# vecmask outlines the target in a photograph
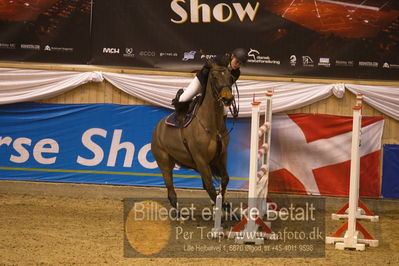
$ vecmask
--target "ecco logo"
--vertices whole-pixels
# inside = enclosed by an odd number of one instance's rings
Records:
[[[118,54],[120,53],[120,49],[118,48],[103,48],[103,53],[106,54]]]
[[[142,56],[147,56],[151,57],[156,56],[156,53],[153,51],[140,51],[139,55]]]

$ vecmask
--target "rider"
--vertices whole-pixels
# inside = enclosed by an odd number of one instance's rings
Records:
[[[211,67],[208,62],[207,62],[197,74],[187,87],[186,89],[182,89],[178,90],[176,96],[172,101],[172,106],[173,104],[177,113],[185,112],[194,96],[201,92],[201,88],[206,88],[209,72]],[[235,82],[240,76],[240,66],[245,64],[248,58],[247,51],[242,48],[236,48],[232,53],[228,53],[224,55],[218,55],[210,60],[221,66],[225,66],[229,68],[231,74]]]

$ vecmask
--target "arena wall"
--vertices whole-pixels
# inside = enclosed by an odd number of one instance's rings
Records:
[[[40,102],[49,103],[71,104],[90,103],[109,103],[127,105],[145,105],[149,103],[128,94],[118,89],[107,81],[105,80],[102,82],[88,83],[80,86],[64,94],[48,99],[41,100]],[[351,116],[353,112],[352,109],[355,103],[355,95],[347,90],[343,98],[339,99],[334,96],[310,105],[298,109],[290,110],[284,113],[314,113],[338,115]],[[366,103],[364,103],[363,116],[383,116],[385,121],[382,144],[399,144],[399,122],[383,114]],[[344,82],[341,80],[295,79],[290,81],[300,82],[333,83]],[[290,79],[284,78],[250,77],[243,76],[242,79],[256,79],[288,81]],[[364,82],[354,81],[345,81],[345,83],[358,83],[370,85],[381,85],[381,82],[363,81]],[[176,75],[192,76],[194,74],[188,73],[173,73]],[[165,75],[165,72],[153,72],[156,73]],[[150,72],[144,72],[147,74]]]

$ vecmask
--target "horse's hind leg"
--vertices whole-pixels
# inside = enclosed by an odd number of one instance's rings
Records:
[[[217,170],[217,171],[220,175],[221,179],[220,189],[220,193],[222,196],[224,208],[227,207],[225,203],[225,196],[227,189],[227,188],[229,181],[229,176],[227,170],[227,158],[225,153],[224,155],[222,155],[220,160],[217,161],[214,166]]]
[[[212,174],[209,174],[211,175],[201,173],[203,185],[203,187],[207,192],[209,196],[213,202],[213,203],[217,203],[216,202],[217,193],[212,181]],[[211,173],[210,169],[209,172],[210,173]]]

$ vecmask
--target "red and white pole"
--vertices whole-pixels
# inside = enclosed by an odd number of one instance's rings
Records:
[[[336,249],[348,249],[365,250],[365,244],[376,247],[378,245],[378,240],[374,239],[357,220],[360,219],[368,219],[372,221],[378,221],[378,217],[371,213],[363,203],[359,199],[360,167],[360,152],[361,140],[362,102],[363,96],[359,93],[356,98],[356,104],[353,108],[353,123],[352,134],[351,157],[350,176],[349,199],[349,203],[342,208],[337,214],[333,214],[333,219],[346,218],[348,219],[335,233],[330,236],[326,237],[326,243],[329,244],[335,243]],[[358,204],[360,203],[364,211],[367,211],[369,215],[362,215]],[[339,235],[345,231],[345,235],[342,237]],[[359,237],[360,232],[363,234],[364,238]],[[343,214],[345,210],[348,214]]]

